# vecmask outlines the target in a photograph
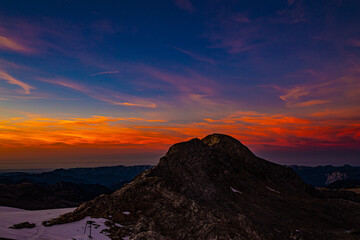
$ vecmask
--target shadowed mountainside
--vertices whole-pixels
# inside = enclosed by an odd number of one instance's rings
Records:
[[[7,206],[30,210],[75,207],[86,201],[89,201],[102,194],[110,194],[114,191],[98,184],[78,184],[66,182],[59,182],[55,184],[40,184],[28,182],[13,184],[0,184],[0,206]]]
[[[88,201],[102,194],[110,194],[132,180],[138,174],[147,169],[152,167],[148,165],[141,165],[137,166],[119,166],[107,167],[85,168],[59,169],[53,171],[40,173],[30,173],[16,172],[4,173],[0,175],[0,205],[3,206],[15,207],[29,210],[33,210],[55,208],[73,207],[78,206],[85,201]]]
[[[109,236],[113,239],[121,239],[128,236],[132,239],[157,239],[269,239],[357,239],[356,230],[360,223],[360,205],[358,195],[352,193],[352,202],[347,194],[343,195],[328,190],[324,192],[317,190],[303,182],[299,176],[289,167],[278,165],[257,157],[246,147],[234,138],[219,134],[212,134],[200,140],[196,138],[189,141],[173,145],[157,166],[140,174],[131,182],[109,196],[103,195],[83,204],[73,212],[63,215],[56,219],[44,223],[44,225],[60,224],[79,220],[87,216],[108,218]]]

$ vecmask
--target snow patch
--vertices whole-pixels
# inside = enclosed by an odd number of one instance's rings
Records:
[[[122,237],[123,240],[129,240],[130,238],[130,236],[125,236],[127,237]]]
[[[123,211],[123,214],[128,215],[130,215],[130,212],[129,211],[125,211],[124,213]]]
[[[230,188],[233,192],[241,194],[243,193],[238,190],[234,188],[233,189],[230,185]]]
[[[268,190],[272,191],[279,194],[280,192],[271,188],[267,186],[266,186]]]
[[[92,238],[98,240],[109,240],[111,239],[104,234],[100,232],[106,228],[105,223],[106,219],[98,219],[87,217],[82,220],[76,222],[45,227],[41,224],[43,221],[58,217],[58,216],[75,210],[75,208],[66,208],[58,209],[40,210],[32,211],[0,206],[0,238],[7,238],[21,240],[35,240],[40,239],[63,240],[88,240],[89,233],[90,229],[88,227],[84,235],[85,225],[87,221],[94,221],[92,228]],[[31,229],[10,229],[9,226],[26,221],[36,224],[36,227]]]
[[[116,228],[117,227],[121,227],[120,228],[124,227],[124,226],[118,223],[115,223]]]

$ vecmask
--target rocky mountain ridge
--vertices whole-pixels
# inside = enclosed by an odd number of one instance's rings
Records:
[[[356,239],[356,229],[360,223],[360,206],[357,195],[351,201],[347,195],[342,197],[335,193],[330,194],[324,193],[304,183],[301,179],[291,168],[278,165],[257,157],[245,146],[232,137],[220,134],[213,134],[201,139],[195,139],[172,146],[156,167],[140,174],[131,182],[111,195],[103,195],[83,204],[73,212],[44,223],[46,225],[60,224],[79,220],[87,216],[108,218],[108,234],[113,239],[121,239],[129,237],[131,239],[205,239],[306,239]]]

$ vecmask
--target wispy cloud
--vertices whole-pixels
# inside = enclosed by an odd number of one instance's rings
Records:
[[[293,0],[288,0],[288,7],[281,10],[277,11],[277,16],[274,16],[269,19],[270,22],[276,23],[291,24],[295,24],[309,21],[309,19],[307,19],[307,13],[305,6],[304,1],[300,0],[299,1]]]
[[[243,14],[241,13],[238,14],[234,16],[233,15],[233,19],[237,22],[242,23],[247,23],[251,22],[251,20]]]
[[[175,87],[175,89],[182,93],[188,94],[207,95],[214,95],[220,88],[216,88],[217,84],[214,80],[210,79],[199,74],[189,69],[184,69],[183,74],[173,73],[152,67],[148,66],[142,66],[141,71],[153,78],[157,79],[170,84]]]
[[[5,80],[7,83],[19,86],[20,87],[24,90],[25,94],[30,94],[30,90],[35,88],[17,79],[5,72],[1,70],[0,71],[0,79]]]
[[[28,47],[19,43],[18,42],[7,37],[3,36],[0,35],[0,49],[7,50],[9,50],[22,53],[26,53],[33,52],[31,51],[33,50]]]
[[[174,47],[173,47],[174,49],[191,57],[196,60],[203,62],[210,63],[210,64],[214,64],[216,63],[215,60],[211,59],[212,58],[203,57],[191,52],[180,48]]]
[[[94,76],[108,74],[116,74],[121,72],[117,71],[102,71],[104,72],[95,73],[90,75],[90,76]]]
[[[325,76],[320,77],[320,80],[309,81],[309,82],[298,84],[288,88],[280,87],[278,86],[275,88],[284,93],[278,97],[285,102],[287,107],[308,107],[321,104],[331,104],[333,108],[341,108],[344,106],[351,106],[360,104],[360,84],[358,80],[360,73],[355,66],[355,68],[345,70],[344,75],[334,79],[325,75]]]
[[[95,43],[103,42],[103,36],[112,34],[115,30],[111,28],[110,23],[98,21],[85,25],[77,24],[68,20],[56,18],[49,18],[45,17],[41,18],[7,17],[9,16],[0,15],[0,49],[15,51],[23,53],[27,53],[42,55],[55,52],[64,56],[70,57],[84,61],[89,61],[91,54],[85,54],[84,49],[87,49]],[[92,35],[92,38],[87,38],[83,32],[85,31]]]
[[[308,95],[311,92],[307,89],[309,88],[298,86],[293,87],[295,88],[291,88],[285,91],[285,95],[280,96],[278,97],[284,101],[287,101],[299,99],[300,97]]]
[[[217,16],[218,20],[217,22],[212,24],[210,32],[208,35],[208,37],[211,43],[211,48],[216,48],[223,49],[230,54],[238,54],[255,49],[263,45],[268,38],[264,36],[266,31],[265,27],[266,23],[262,19],[258,20],[258,19],[251,20],[241,13],[237,13],[228,15],[221,15],[224,14],[220,12],[220,16]]]
[[[330,100],[318,100],[315,99],[311,100],[297,103],[293,106],[304,107],[306,107],[316,105],[322,104],[329,103],[332,101]]]
[[[92,98],[114,105],[118,105],[138,107],[152,108],[156,108],[156,104],[147,100],[143,98],[129,95],[120,93],[110,90],[102,88],[87,86],[68,79],[60,78],[51,79],[47,78],[38,78],[38,80],[49,83],[62,86],[68,88],[78,91]]]

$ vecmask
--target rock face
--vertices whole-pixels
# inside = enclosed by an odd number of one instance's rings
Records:
[[[195,139],[173,145],[157,166],[138,175],[133,181],[111,195],[103,195],[83,204],[74,211],[44,224],[48,225],[64,223],[79,220],[87,216],[107,218],[110,237],[114,239],[121,239],[128,236],[132,239],[205,239],[314,239],[356,239],[355,235],[344,232],[355,232],[360,223],[360,203],[353,201],[333,198],[325,199],[327,195],[304,183],[291,168],[278,165],[256,157],[248,148],[232,137],[214,133],[202,139]]]
[[[36,227],[36,224],[34,223],[30,223],[26,221],[26,222],[19,223],[9,227],[9,228],[16,229],[32,228]]]
[[[339,172],[333,172],[332,174],[328,174],[327,180],[326,181],[326,185],[328,185],[334,182],[342,180],[348,179],[348,177],[345,173]]]

